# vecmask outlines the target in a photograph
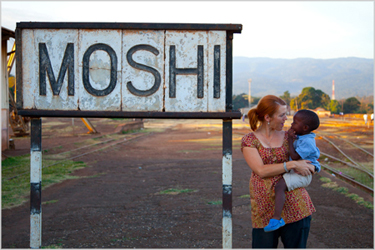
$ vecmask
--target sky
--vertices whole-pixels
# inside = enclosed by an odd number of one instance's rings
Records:
[[[233,45],[233,56],[280,58],[287,59],[304,58],[327,59],[347,57],[374,58],[374,1],[157,1],[152,1],[1,1],[1,26],[15,31],[17,22],[26,21],[61,22],[122,22],[151,23],[202,23],[243,24],[242,34],[234,34]]]

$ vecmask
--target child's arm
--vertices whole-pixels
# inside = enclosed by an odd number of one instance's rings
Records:
[[[288,132],[288,136],[289,150],[290,156],[292,160],[297,160],[301,159],[300,155],[296,152],[294,147],[293,144],[294,140],[296,136],[295,137],[295,133],[293,129],[289,129]]]

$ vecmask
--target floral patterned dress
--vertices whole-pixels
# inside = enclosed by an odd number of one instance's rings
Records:
[[[252,172],[250,180],[250,186],[251,214],[253,228],[263,228],[268,224],[274,213],[275,203],[275,194],[274,189],[275,185],[282,175],[262,179],[260,176]],[[284,207],[282,213],[282,218],[285,220],[286,224],[298,221],[310,215],[316,211],[308,194],[305,188],[299,188],[286,193]],[[264,148],[253,132],[245,135],[242,139],[241,150],[246,147],[256,148],[263,161],[264,164],[282,163],[289,160],[289,154],[288,135],[286,130],[283,145],[277,148]]]

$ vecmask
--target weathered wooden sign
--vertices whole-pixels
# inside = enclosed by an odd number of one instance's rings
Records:
[[[223,226],[222,230],[223,240],[223,248],[231,248],[232,244],[232,119],[241,117],[241,112],[232,112],[232,45],[233,33],[240,33],[243,25],[227,24],[147,24],[125,23],[27,23],[17,23],[16,34],[16,43],[17,107],[19,115],[31,116],[30,215],[30,248],[41,248],[42,222],[41,196],[42,162],[42,129],[41,117],[49,116],[62,117],[121,117],[144,118],[184,118],[223,119]]]
[[[74,116],[71,111],[90,111],[101,112],[105,111],[124,112],[171,112],[177,116],[179,112],[222,112],[231,111],[232,79],[232,41],[233,33],[240,33],[243,26],[232,24],[180,24],[90,23],[23,23],[18,23],[16,31],[17,51],[17,104],[24,114],[31,114],[36,111],[43,115],[49,111],[70,111],[70,116]]]

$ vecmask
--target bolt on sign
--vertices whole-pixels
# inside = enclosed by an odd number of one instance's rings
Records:
[[[17,50],[17,106],[24,115],[47,113],[49,111],[69,111],[70,116],[80,116],[79,111],[101,112],[105,111],[126,112],[143,112],[170,113],[177,117],[179,112],[201,112],[206,113],[231,111],[232,79],[232,43],[233,33],[240,33],[243,25],[235,24],[155,24],[119,23],[54,23],[22,22],[17,24],[16,34]]]

